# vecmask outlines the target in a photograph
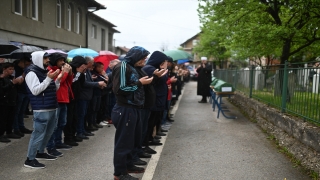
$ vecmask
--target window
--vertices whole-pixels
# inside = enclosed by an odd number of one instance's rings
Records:
[[[105,50],[106,49],[105,46],[106,42],[105,41],[106,36],[105,38],[105,30],[103,29],[101,29],[101,50]]]
[[[22,0],[15,0],[15,13],[21,15],[22,15]]]
[[[32,0],[32,19],[37,20],[38,20],[38,0]]]
[[[61,27],[61,1],[59,0],[57,0],[57,7],[56,5],[57,10],[56,8],[57,11],[56,14],[57,12],[56,17],[56,23],[57,27]]]
[[[67,30],[70,31],[71,31],[72,19],[72,10],[70,4],[68,5],[67,14]]]
[[[76,33],[80,34],[78,33],[80,33],[80,13],[79,9],[77,9],[76,18]]]
[[[92,25],[91,32],[91,37],[95,39],[96,37],[96,26],[94,25]]]

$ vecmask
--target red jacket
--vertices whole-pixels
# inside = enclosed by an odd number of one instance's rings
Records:
[[[171,91],[172,93],[171,84],[171,79],[169,76],[168,79],[166,83],[167,83],[168,89],[167,100],[171,100],[172,99],[172,95]]]
[[[69,73],[64,73],[61,79],[60,83],[60,87],[57,92],[57,99],[58,103],[69,103],[70,101],[70,99],[74,99],[74,96],[71,87],[73,79],[73,75],[69,76]],[[49,66],[48,69],[54,71],[58,69],[58,67],[56,66]]]

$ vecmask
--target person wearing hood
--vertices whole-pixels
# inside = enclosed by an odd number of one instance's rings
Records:
[[[70,63],[69,63],[72,69],[72,72],[73,76],[71,88],[73,93],[73,99],[70,95],[69,98],[69,102],[67,105],[67,121],[65,126],[63,130],[64,132],[64,144],[66,144],[70,146],[78,146],[78,142],[83,142],[82,138],[78,138],[76,135],[76,129],[78,122],[78,117],[77,109],[76,104],[77,106],[76,100],[79,99],[80,95],[81,88],[83,85],[85,81],[85,71],[87,67],[87,61],[81,56],[75,56]]]
[[[73,74],[71,70],[71,66],[70,65],[65,63],[66,62],[66,58],[60,54],[58,53],[54,53],[52,54],[51,54],[49,59],[50,59],[48,70],[52,70],[54,71],[58,69],[60,69],[60,74],[62,74],[62,77],[60,81],[60,87],[56,93],[57,95],[58,106],[57,113],[57,124],[55,129],[47,145],[47,151],[50,155],[58,157],[62,156],[63,154],[57,150],[61,149],[65,150],[66,149],[71,149],[72,147],[63,143],[62,142],[62,131],[66,124],[67,112],[67,104],[69,103],[69,99],[74,99],[71,87],[72,82],[73,78]]]
[[[134,46],[129,51],[122,62],[117,64],[112,71],[113,81],[113,91],[117,100],[116,104],[112,110],[111,118],[116,129],[115,135],[114,158],[114,180],[120,180],[124,179],[131,180],[138,180],[127,173],[143,173],[145,168],[138,167],[133,164],[131,151],[138,145],[141,138],[140,113],[140,109],[143,108],[145,98],[143,86],[144,85],[152,83],[153,77],[150,78],[147,76],[141,78],[135,68],[136,65],[139,64],[147,58],[149,52],[142,47]]]
[[[45,148],[53,132],[56,125],[56,110],[58,106],[56,92],[59,89],[62,76],[59,69],[54,71],[52,70],[48,71],[47,68],[49,64],[49,54],[43,51],[36,51],[31,54],[33,63],[27,68],[25,72],[26,75],[25,80],[27,85],[27,89],[33,111],[33,125],[34,129],[31,135],[29,144],[28,148],[27,159],[24,164],[25,167],[34,168],[43,168],[46,166],[43,164],[38,162],[37,160],[55,160],[58,158],[45,153]],[[52,80],[56,78],[56,81]]]
[[[166,73],[166,75],[161,77],[154,85],[154,88],[156,92],[156,100],[154,106],[150,108],[151,111],[149,120],[148,125],[148,130],[144,143],[147,148],[149,145],[153,145],[158,146],[163,144],[159,142],[159,140],[154,139],[153,134],[154,127],[157,127],[157,135],[160,135],[165,136],[165,134],[161,132],[160,131],[160,124],[163,116],[163,112],[165,108],[166,105],[167,95],[168,88],[166,83],[168,78]],[[143,70],[150,76],[152,76],[153,72],[157,69],[167,69],[167,63],[168,57],[163,53],[159,51],[154,51],[156,52],[153,52],[146,64],[142,69]]]

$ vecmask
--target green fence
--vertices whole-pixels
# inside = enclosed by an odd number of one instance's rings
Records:
[[[253,98],[279,109],[282,112],[286,112],[301,117],[306,120],[311,121],[317,124],[320,124],[320,109],[319,78],[320,68],[301,63],[290,64],[286,63],[287,64],[280,65],[257,67],[253,66],[249,68],[238,70],[214,70],[214,76],[217,78],[232,84],[237,90],[246,94],[249,98]]]

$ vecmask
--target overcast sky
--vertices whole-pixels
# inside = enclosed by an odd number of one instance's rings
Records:
[[[197,12],[198,2],[197,0],[95,0],[98,2],[106,6],[107,10],[100,10],[94,13],[107,20],[118,27],[114,28],[121,32],[114,35],[115,43],[116,46],[125,46],[130,48],[136,45],[142,46],[151,52],[158,50],[164,45],[168,47],[168,49],[176,49],[185,41],[200,32],[200,25]]]

